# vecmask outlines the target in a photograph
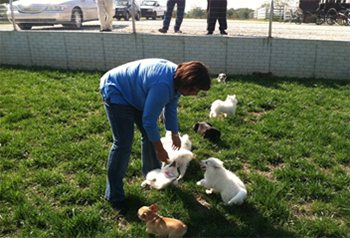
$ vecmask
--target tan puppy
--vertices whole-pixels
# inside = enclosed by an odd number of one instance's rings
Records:
[[[146,232],[150,234],[156,234],[162,236],[168,236],[169,238],[182,237],[187,231],[187,227],[184,223],[179,220],[176,219],[163,217],[158,215],[157,212],[158,208],[157,205],[153,205],[149,207],[145,206],[141,207],[138,211],[138,215],[140,219],[145,221],[147,227]]]

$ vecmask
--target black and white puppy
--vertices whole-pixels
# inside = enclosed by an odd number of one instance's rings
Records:
[[[215,142],[219,140],[221,135],[221,132],[217,129],[213,127],[210,123],[206,122],[197,122],[194,126],[194,131],[199,133],[203,134],[203,138],[211,142]]]

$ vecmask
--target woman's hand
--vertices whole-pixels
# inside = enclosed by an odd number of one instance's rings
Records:
[[[168,154],[165,149],[161,150],[156,150],[156,154],[157,158],[160,162],[168,163]]]
[[[181,147],[181,140],[179,136],[178,135],[176,136],[172,136],[172,149],[175,150],[179,150]]]
[[[169,159],[167,151],[165,150],[161,142],[162,141],[156,141],[158,142],[153,142],[153,144],[155,148],[156,152],[156,156],[159,161],[162,162],[168,163],[168,159]]]

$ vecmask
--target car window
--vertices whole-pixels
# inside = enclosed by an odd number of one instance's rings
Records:
[[[126,1],[116,1],[116,5],[119,6],[127,6],[128,4],[128,2]]]
[[[156,2],[154,1],[144,1],[144,3],[143,1],[141,5],[148,6],[155,6]]]

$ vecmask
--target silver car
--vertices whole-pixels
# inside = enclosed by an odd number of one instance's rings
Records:
[[[82,23],[88,21],[98,20],[98,16],[96,0],[21,0],[13,2],[13,9],[15,22],[21,30],[28,30],[35,26],[43,26],[61,24],[64,26],[78,29],[82,27]],[[9,8],[7,12],[8,19],[12,22],[11,12]]]

